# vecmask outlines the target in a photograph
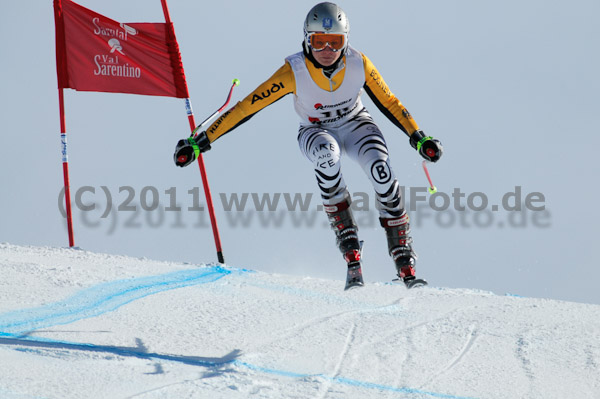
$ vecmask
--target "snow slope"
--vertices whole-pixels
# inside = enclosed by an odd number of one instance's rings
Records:
[[[433,287],[410,291],[399,285],[377,283],[344,293],[341,269],[339,281],[268,274],[227,267],[170,263],[87,252],[81,250],[0,244],[0,398],[429,398],[600,398],[600,306],[498,295],[488,292]]]

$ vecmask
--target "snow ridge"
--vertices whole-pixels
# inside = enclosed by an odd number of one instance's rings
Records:
[[[538,397],[546,399],[600,397],[600,306],[529,298],[499,296],[489,292],[431,287],[409,291],[400,285],[369,283],[359,290],[343,291],[344,282],[263,273],[217,265],[186,265],[55,248],[21,247],[0,243],[0,373],[0,396],[12,399],[37,397],[54,398],[248,398],[374,398],[443,399]]]

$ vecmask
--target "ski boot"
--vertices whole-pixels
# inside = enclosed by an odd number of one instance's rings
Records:
[[[426,281],[421,279],[417,279],[415,275],[415,264],[417,256],[412,247],[412,237],[409,236],[410,228],[408,214],[404,213],[403,215],[397,218],[380,218],[380,223],[385,230],[388,242],[388,247],[389,253],[395,264],[397,271],[397,275],[409,289],[414,287],[427,285]]]
[[[325,205],[325,209],[332,228],[336,235],[336,243],[342,254],[348,266],[345,290],[350,288],[364,285],[362,274],[361,263],[362,243],[358,239],[357,233],[358,229],[354,220],[350,206],[350,198],[334,205]]]

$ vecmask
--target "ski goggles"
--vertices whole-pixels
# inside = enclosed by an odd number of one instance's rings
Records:
[[[310,46],[313,50],[318,52],[324,50],[328,44],[332,51],[336,52],[343,49],[345,45],[345,35],[343,34],[316,33],[313,33],[308,36],[308,42]]]

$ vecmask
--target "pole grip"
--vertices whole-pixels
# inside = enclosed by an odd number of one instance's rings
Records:
[[[226,100],[224,104],[216,111],[207,118],[197,127],[193,130],[199,130],[215,117],[226,108],[231,99],[233,91],[234,88],[240,84],[240,82],[238,79],[234,79],[233,81]]]

